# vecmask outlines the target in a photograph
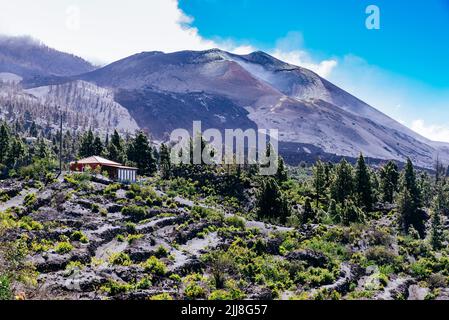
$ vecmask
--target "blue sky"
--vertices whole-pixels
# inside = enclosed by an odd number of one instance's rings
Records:
[[[56,49],[76,54],[97,64],[106,64],[138,52],[153,51],[205,50],[216,47],[237,53],[248,53],[255,50],[263,50],[283,60],[312,70],[430,139],[449,141],[449,0],[406,1],[402,0],[186,0],[132,0],[132,5],[120,1],[100,0],[0,0],[0,34],[17,35],[29,35]],[[367,15],[364,11],[368,5],[376,5],[380,10],[380,30],[369,30],[364,26]]]
[[[284,37],[288,32],[297,31],[302,33],[307,48],[324,57],[333,56],[343,56],[349,53],[362,57],[370,63],[394,72],[426,82],[433,86],[443,88],[449,86],[449,0],[408,1],[398,0],[346,0],[342,1],[326,0],[246,0],[242,1],[232,0],[180,0],[180,6],[183,11],[194,18],[193,25],[198,28],[201,35],[207,38],[231,38],[239,42],[252,44],[264,49],[272,48],[278,39]],[[365,27],[366,7],[371,4],[377,5],[381,11],[381,29],[373,31]]]

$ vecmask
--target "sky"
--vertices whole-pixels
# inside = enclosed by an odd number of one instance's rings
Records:
[[[312,70],[390,116],[430,139],[449,142],[449,0],[406,1],[400,0],[313,0],[130,0],[126,2],[105,0],[0,0],[0,34],[15,35],[29,35],[56,49],[76,54],[97,64],[105,64],[138,52],[154,50],[168,52],[183,50],[201,50],[215,47],[242,54],[257,50],[263,50],[283,60]],[[367,29],[367,20],[378,27],[374,29]],[[369,11],[374,4],[376,11]]]

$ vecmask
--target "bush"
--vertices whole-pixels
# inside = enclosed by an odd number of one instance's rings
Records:
[[[127,216],[131,218],[136,221],[144,220],[145,219],[147,215],[147,211],[146,208],[140,206],[134,205],[129,206],[123,207],[121,211],[123,215]]]
[[[100,206],[98,204],[94,203],[91,205],[91,208],[92,212],[97,213],[100,211]]]
[[[366,253],[366,257],[368,261],[372,261],[380,265],[394,264],[397,257],[395,253],[388,249],[382,246],[375,246],[377,247],[372,247],[367,250]]]
[[[40,222],[34,221],[31,217],[27,216],[26,216],[21,218],[18,224],[19,227],[25,229],[29,231],[36,230],[42,230],[43,228],[43,226]]]
[[[211,300],[233,300],[232,295],[228,292],[224,290],[215,290],[210,294],[208,299]]]
[[[162,276],[166,274],[167,270],[165,263],[161,261],[157,258],[153,256],[143,263],[143,267],[145,271],[153,274]]]
[[[12,292],[11,288],[10,279],[5,275],[0,275],[0,300],[11,300],[13,295]]]
[[[170,294],[166,293],[160,293],[162,294],[155,295],[149,298],[149,300],[156,300],[165,301],[169,301],[173,300],[173,299]]]
[[[237,216],[232,216],[225,219],[225,223],[236,228],[241,229],[245,229],[245,223],[244,219],[241,218]]]
[[[60,242],[56,245],[55,250],[57,253],[62,254],[66,254],[71,252],[74,248],[69,242],[63,241],[65,242]]]
[[[193,274],[188,276],[184,279],[185,286],[184,293],[184,294],[187,299],[199,299],[206,298],[206,290],[204,287],[204,280],[202,276],[198,274]]]
[[[162,245],[161,245],[157,248],[156,252],[156,256],[159,258],[163,257],[167,257],[169,253],[168,249],[166,248]]]
[[[433,274],[429,277],[428,281],[429,287],[434,289],[437,288],[445,288],[447,285],[447,277],[439,273],[435,274]]]
[[[78,241],[85,244],[89,242],[88,238],[87,237],[83,232],[79,231],[74,231],[71,235],[71,237],[70,237],[72,241]]]
[[[24,206],[29,208],[35,205],[37,201],[37,197],[35,193],[30,193],[29,195],[28,193],[24,199]]]
[[[110,295],[114,296],[120,294],[125,293],[133,289],[133,286],[129,284],[125,283],[120,283],[116,281],[112,280],[109,280],[109,282],[100,288],[100,290],[109,294]]]
[[[124,266],[131,266],[132,264],[132,262],[130,258],[126,253],[122,252],[118,253],[116,253],[112,254],[109,258],[109,262],[111,265]]]

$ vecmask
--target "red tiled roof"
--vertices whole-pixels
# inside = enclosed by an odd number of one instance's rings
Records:
[[[73,164],[79,164],[83,165],[94,164],[99,164],[104,166],[115,167],[125,169],[130,169],[137,170],[137,168],[125,166],[117,162],[112,161],[98,156],[93,156],[73,162],[70,163]]]

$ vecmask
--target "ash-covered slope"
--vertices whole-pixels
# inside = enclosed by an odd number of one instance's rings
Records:
[[[441,159],[449,160],[449,154],[446,144],[436,144],[421,136],[309,70],[285,63],[263,52],[240,56],[216,49],[205,51],[185,51],[166,54],[159,52],[150,52],[137,54],[76,78],[95,83],[100,86],[115,88],[116,100],[129,109],[141,127],[149,128],[156,138],[164,138],[174,127],[190,128],[192,120],[203,120],[204,127],[231,128],[239,127],[245,129],[255,124],[260,128],[278,128],[281,142],[298,143],[297,153],[308,153],[302,144],[318,146],[324,153],[355,157],[362,151],[367,157],[378,159],[394,159],[402,161],[409,157],[419,166],[430,167],[438,154]],[[162,123],[156,119],[165,119]]]
[[[216,49],[204,51],[183,51],[166,54],[161,52],[146,52],[134,55],[97,69],[72,56],[58,53],[44,47],[39,49],[25,43],[25,48],[32,47],[39,52],[46,50],[59,58],[50,64],[45,64],[46,59],[32,58],[25,54],[9,55],[15,62],[11,64],[3,58],[7,67],[0,67],[2,77],[12,78],[16,75],[24,78],[21,84],[36,93],[47,92],[45,97],[39,97],[44,102],[68,104],[72,110],[82,110],[85,114],[93,116],[102,123],[109,123],[110,116],[103,114],[105,104],[120,111],[116,115],[124,114],[126,121],[112,121],[116,126],[127,127],[132,132],[137,126],[149,131],[155,139],[164,140],[173,129],[182,128],[191,129],[193,120],[201,120],[204,128],[232,129],[239,128],[243,129],[254,128],[279,129],[280,141],[288,146],[289,159],[313,158],[330,155],[357,157],[361,151],[369,158],[385,160],[392,159],[403,161],[409,156],[418,166],[431,168],[437,156],[443,161],[449,162],[449,144],[433,142],[421,136],[309,70],[283,62],[263,52],[257,52],[247,55],[237,55]],[[0,49],[0,62],[8,49]],[[119,106],[125,107],[136,123],[129,117]],[[92,94],[95,90],[99,104],[95,103]],[[86,83],[91,83],[96,89],[92,91]],[[29,78],[32,73],[39,73],[33,78]]]

